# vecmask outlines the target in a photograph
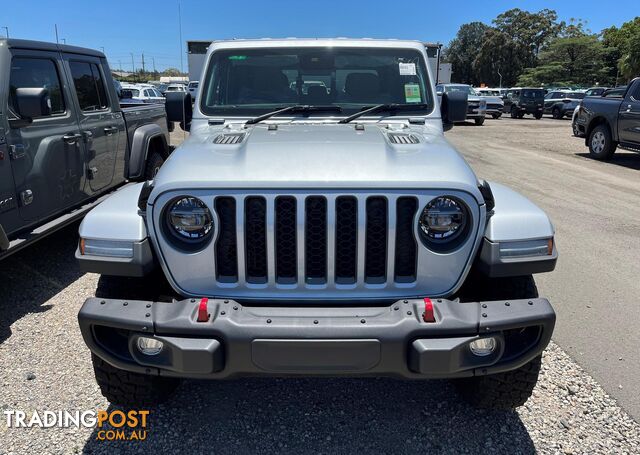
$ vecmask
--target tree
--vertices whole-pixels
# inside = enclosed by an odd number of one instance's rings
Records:
[[[624,23],[620,28],[613,26],[602,31],[602,41],[606,49],[605,60],[609,69],[609,76],[616,83],[618,70],[627,80],[640,75],[640,68],[633,62],[637,62],[639,49],[638,44],[640,33],[640,17],[637,17],[632,20]]]
[[[455,38],[451,41],[445,51],[445,59],[452,64],[453,70],[452,79],[457,82],[472,84],[477,84],[478,80],[473,67],[473,63],[478,51],[482,45],[485,32],[490,27],[485,24],[480,22],[470,22],[472,23],[463,24],[458,31]]]
[[[493,23],[496,28],[507,36],[511,38],[521,54],[521,57],[525,66],[535,66],[538,55],[551,38],[557,37],[563,27],[564,23],[558,23],[556,11],[548,9],[543,9],[535,13],[522,10],[518,8],[513,8],[497,16]]]
[[[519,51],[518,47],[509,36],[495,28],[490,28],[485,33],[482,45],[479,50],[473,63],[473,67],[476,76],[480,82],[492,86],[510,86],[514,85],[520,73],[523,65],[521,52]]]
[[[160,74],[163,76],[171,77],[182,76],[183,74],[178,69],[174,68],[167,68]]]
[[[526,69],[518,80],[518,84],[527,85],[581,85],[588,86],[600,81],[606,74],[606,68],[603,58],[603,46],[596,35],[575,32],[552,40],[546,49],[540,53],[538,66]]]

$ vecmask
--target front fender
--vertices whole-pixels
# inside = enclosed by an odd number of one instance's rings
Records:
[[[558,255],[554,240],[555,228],[545,212],[522,195],[501,184],[491,182],[490,184],[495,202],[494,210],[487,223],[481,247],[478,264],[481,271],[492,277],[518,276],[551,271],[555,268]],[[539,254],[540,249],[545,249],[546,253]],[[536,254],[526,252],[536,249]]]
[[[79,229],[80,243],[76,251],[76,256],[82,271],[109,275],[140,277],[147,275],[156,268],[156,262],[148,236],[144,218],[138,214],[138,199],[143,183],[127,185],[115,193],[87,214],[81,224]]]

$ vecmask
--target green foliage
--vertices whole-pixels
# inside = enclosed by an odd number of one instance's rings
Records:
[[[483,83],[493,86],[531,85],[580,85],[589,86],[597,83],[612,86],[640,75],[640,16],[625,23],[619,28],[614,26],[606,29],[599,35],[592,34],[584,20],[572,18],[568,22],[558,21],[557,13],[550,9],[543,9],[535,13],[513,8],[497,16],[491,26],[478,22],[463,24],[445,52],[445,59],[453,65],[453,81],[477,85]]]
[[[473,61],[479,49],[482,44],[484,35],[489,26],[480,22],[472,22],[461,26],[456,36],[445,50],[445,59],[452,64],[454,69],[455,79],[459,82],[474,84],[478,82],[473,66]]]
[[[603,46],[596,35],[591,35],[572,32],[566,36],[553,39],[545,49],[539,54],[539,64],[535,67],[526,69],[518,80],[518,85],[575,85],[590,86],[601,80],[607,73],[603,58]]]

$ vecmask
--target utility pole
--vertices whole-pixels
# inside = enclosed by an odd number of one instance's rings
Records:
[[[155,57],[152,57],[153,71],[154,73],[158,72],[156,70],[155,61]]]
[[[180,1],[178,1],[178,8],[179,28],[180,52],[180,67],[181,73],[184,73],[183,66],[183,56],[182,39],[182,35],[181,14],[181,10]]]
[[[134,57],[132,52],[131,54],[130,52],[132,67],[132,73],[136,73],[135,72]]]
[[[145,66],[144,53],[142,53],[142,71],[144,74],[145,70]]]
[[[121,60],[118,60],[118,68],[121,72],[122,70],[122,65]]]
[[[59,39],[63,42],[63,44],[67,45],[66,44],[66,39],[64,38]]]
[[[6,26],[2,26],[4,27],[0,27],[0,28],[4,28],[6,31],[6,36],[7,40],[9,37],[9,28]]]
[[[105,49],[104,46],[100,46],[100,50],[101,48],[103,55],[105,53]]]
[[[56,43],[59,44],[58,32],[57,25],[58,24],[54,24],[55,29]]]

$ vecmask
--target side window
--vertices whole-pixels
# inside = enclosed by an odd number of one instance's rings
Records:
[[[151,90],[147,89],[144,92],[146,97],[151,97],[153,96]]]
[[[633,92],[631,96],[636,101],[640,101],[640,82],[636,82],[634,91]]]
[[[44,88],[48,90],[51,106],[51,115],[65,113],[65,108],[64,99],[62,95],[61,83],[56,65],[53,60],[42,58],[17,57],[12,60],[11,65],[9,92],[9,107],[14,113],[18,113],[16,97],[16,90],[19,88]]]
[[[158,90],[154,90],[154,93],[156,97],[162,97],[161,91],[160,93]]]
[[[103,80],[97,64],[87,62],[71,61],[70,64],[71,71],[80,107],[82,111],[92,111],[103,110],[109,107],[109,105]]]

